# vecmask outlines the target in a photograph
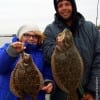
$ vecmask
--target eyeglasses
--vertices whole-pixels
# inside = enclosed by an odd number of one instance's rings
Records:
[[[22,35],[28,38],[32,38],[30,37],[38,39],[38,36],[36,35],[28,34],[26,33]]]

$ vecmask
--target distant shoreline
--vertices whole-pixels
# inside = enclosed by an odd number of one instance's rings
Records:
[[[0,36],[0,47],[6,43],[10,43],[12,39],[12,36]]]

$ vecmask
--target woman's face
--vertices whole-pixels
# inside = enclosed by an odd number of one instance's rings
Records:
[[[73,10],[71,2],[66,0],[63,0],[59,2],[57,6],[58,8],[58,12],[61,17],[65,19],[69,19],[70,18],[72,14],[72,10]]]
[[[24,33],[21,39],[22,42],[26,42],[37,45],[38,43],[38,41],[39,37],[32,31]]]

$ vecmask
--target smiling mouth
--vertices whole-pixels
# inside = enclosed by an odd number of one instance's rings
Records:
[[[62,15],[66,16],[70,15],[70,12],[68,11],[64,11],[63,10]]]
[[[67,13],[62,13],[62,15],[66,16],[70,15]]]

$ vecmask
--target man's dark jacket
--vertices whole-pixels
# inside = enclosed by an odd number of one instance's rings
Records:
[[[81,56],[82,56],[84,65],[84,73],[82,83],[85,90],[86,91],[88,91],[94,94],[95,95],[100,95],[100,34],[98,30],[96,29],[95,25],[90,22],[86,21],[85,20],[83,16],[79,13],[77,13],[77,14],[79,18],[78,24],[74,32],[73,31],[73,36],[75,44],[79,51]],[[50,63],[51,59],[51,56],[55,47],[56,43],[56,38],[59,32],[62,32],[65,28],[69,28],[66,25],[55,16],[55,21],[53,23],[48,25],[45,30],[44,33],[45,34],[47,38],[45,40],[43,44],[44,55],[46,60]],[[55,100],[66,100],[66,95],[64,99],[64,92],[63,94],[61,91],[60,89],[61,94],[63,97],[60,98],[59,91],[57,96],[56,98],[55,96]],[[100,97],[98,97],[99,99],[97,100],[100,100]],[[59,88],[57,89],[59,90]],[[96,89],[97,87],[97,91]]]

